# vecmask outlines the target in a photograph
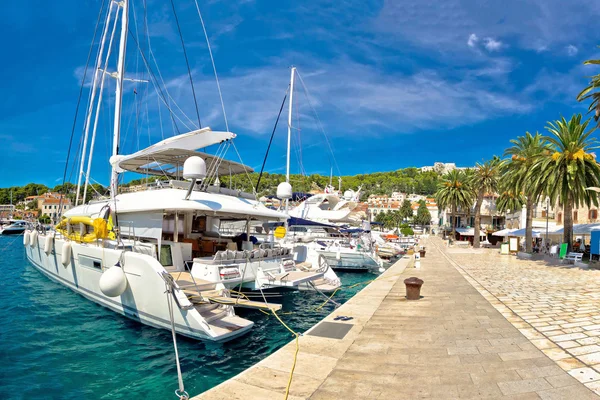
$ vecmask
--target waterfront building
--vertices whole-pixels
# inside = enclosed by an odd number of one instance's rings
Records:
[[[449,172],[457,169],[460,170],[464,170],[469,168],[463,167],[457,167],[455,163],[451,163],[435,162],[433,166],[424,166],[420,168],[421,172],[425,172],[434,171],[441,175],[445,174]]]

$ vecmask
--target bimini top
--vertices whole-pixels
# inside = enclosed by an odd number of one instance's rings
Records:
[[[198,149],[225,142],[236,137],[235,133],[213,131],[208,127],[169,138],[130,155],[120,155],[111,157],[111,163],[118,172],[130,171],[142,174],[156,175],[172,177],[180,177],[185,160],[192,156],[198,156],[204,159],[208,171],[212,171],[213,176],[215,167],[218,166],[217,175],[231,175],[254,172],[252,168],[239,163],[222,159],[212,155],[195,151]]]
[[[150,190],[121,194],[116,197],[116,204],[112,201],[105,201],[76,207],[63,214],[67,218],[77,216],[88,216],[94,218],[101,216],[108,206],[119,214],[160,211],[165,212],[173,211],[184,212],[197,212],[201,214],[223,218],[248,219],[271,221],[284,221],[288,218],[286,214],[266,208],[263,204],[256,200],[208,192],[193,191],[189,199],[185,201],[186,189],[164,189]]]

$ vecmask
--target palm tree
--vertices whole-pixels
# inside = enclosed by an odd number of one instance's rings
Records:
[[[586,190],[586,188],[599,186],[600,167],[592,150],[597,149],[596,141],[589,137],[594,129],[587,130],[590,119],[583,121],[581,114],[576,114],[568,122],[564,117],[553,122],[548,122],[546,128],[550,134],[544,138],[551,144],[551,151],[543,157],[539,157],[530,174],[534,178],[534,185],[538,187],[544,187],[544,191],[554,204],[557,200],[564,210],[564,233],[563,242],[568,244],[568,251],[571,250],[573,227],[573,208],[584,204],[588,206],[598,205],[598,196],[596,192]]]
[[[589,112],[594,111],[594,117],[597,122],[600,118],[600,89],[600,74],[591,77],[591,82],[590,80],[589,85],[580,92],[577,97],[577,100],[581,102],[587,100],[591,98],[592,100],[588,108]],[[588,60],[584,62],[584,65],[600,65],[600,60]]]
[[[452,229],[452,236],[454,236],[456,221],[455,215],[458,209],[461,208],[465,209],[470,208],[473,202],[474,195],[470,185],[466,178],[466,174],[462,171],[454,169],[442,177],[441,181],[438,185],[438,189],[435,195],[436,200],[438,205],[443,209],[450,207],[451,211]]]
[[[532,183],[536,181],[530,173],[533,165],[537,162],[540,157],[548,153],[548,143],[544,137],[538,132],[534,135],[526,131],[526,134],[510,141],[514,145],[505,150],[504,156],[510,156],[510,159],[504,161],[504,183],[512,193],[520,193],[524,194],[526,201],[526,252],[532,253],[532,232],[533,206],[539,197],[541,189],[543,188],[543,181],[539,181],[537,186]]]
[[[475,214],[474,229],[474,235],[473,248],[479,248],[480,246],[481,207],[483,202],[484,195],[487,193],[496,193],[499,179],[500,161],[498,157],[494,157],[494,158],[483,163],[484,164],[477,163],[472,173],[468,178],[471,186],[476,192]]]
[[[515,192],[510,189],[502,190],[499,196],[496,200],[496,210],[501,213],[505,213],[511,210],[521,210],[523,206],[526,202],[526,200],[522,193],[518,192]]]
[[[499,213],[507,212],[510,210],[520,210],[526,202],[525,197],[520,193],[516,193],[508,189],[509,190],[502,191],[499,196],[496,200],[496,208]]]

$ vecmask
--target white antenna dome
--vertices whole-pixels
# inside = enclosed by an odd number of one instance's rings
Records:
[[[278,185],[276,194],[278,198],[283,200],[292,198],[292,187],[290,183],[286,182],[283,182]]]
[[[191,180],[195,179],[200,180],[206,177],[206,166],[205,162],[201,157],[195,156],[191,156],[185,160],[183,167],[183,178],[187,180]]]
[[[354,191],[350,190],[346,190],[344,193],[344,199],[350,201],[354,196]]]

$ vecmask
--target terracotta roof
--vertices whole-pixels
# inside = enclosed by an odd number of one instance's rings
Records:
[[[61,203],[61,199],[55,198],[47,198],[43,199],[42,205],[50,204],[54,205],[55,204],[57,205]],[[70,205],[70,200],[68,199],[63,199],[62,202],[62,204],[66,205]]]

